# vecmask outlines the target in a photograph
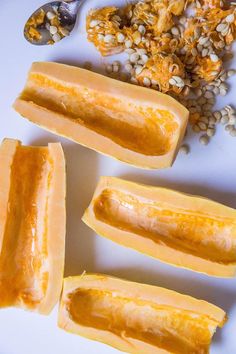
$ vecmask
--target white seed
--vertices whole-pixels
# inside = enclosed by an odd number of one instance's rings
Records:
[[[137,65],[135,69],[135,74],[138,75],[142,72],[143,68],[143,66],[139,65]]]
[[[209,49],[205,48],[203,49],[201,55],[202,53],[202,57],[206,57],[208,54],[208,50]]]
[[[142,53],[141,58],[144,63],[145,64],[148,60],[149,59],[147,55],[145,54],[143,54]]]
[[[210,91],[206,91],[204,95],[205,97],[209,99],[214,97],[214,94]]]
[[[185,144],[181,146],[179,150],[179,152],[187,155],[190,151],[190,149],[188,145],[186,144]]]
[[[139,48],[136,50],[139,55],[142,55],[147,53],[146,49],[140,48]]]
[[[216,30],[218,32],[222,32],[226,30],[227,28],[228,30],[228,24],[224,23],[221,23],[217,25]]]
[[[108,35],[105,35],[104,40],[105,43],[109,43],[113,41],[114,40],[114,36],[110,34],[106,34]]]
[[[101,23],[101,21],[97,20],[92,20],[89,25],[91,27],[89,28],[94,28],[95,27]]]
[[[52,38],[54,42],[59,42],[61,40],[61,36],[57,33],[56,32],[53,36],[52,34]]]
[[[192,48],[191,53],[194,57],[198,55],[198,52],[196,48]]]
[[[194,125],[193,125],[192,129],[195,133],[199,133],[201,130],[197,124],[196,124]]]
[[[132,65],[127,63],[126,65],[125,63],[125,70],[130,73],[132,72],[133,68],[133,66]]]
[[[228,123],[229,121],[229,117],[226,115],[222,116],[222,118],[220,119],[220,123],[223,125]]]
[[[200,129],[200,130],[204,131],[208,128],[207,127],[206,123],[200,121],[199,120],[198,125]]]
[[[225,131],[229,132],[233,130],[234,128],[234,126],[229,124],[230,125],[226,125],[225,127]]]
[[[182,78],[178,76],[174,75],[172,77],[176,82],[176,86],[180,87],[181,88],[185,86],[185,84]]]
[[[232,137],[236,137],[236,130],[234,127],[230,132],[230,134]]]
[[[169,84],[174,85],[172,86],[176,86],[177,83],[173,77],[172,76],[169,80]]]
[[[230,15],[226,16],[225,21],[228,23],[233,23],[235,18],[234,15],[235,14],[228,14]]]
[[[221,96],[225,96],[227,94],[227,90],[223,88],[220,88],[220,92],[219,92]]]
[[[217,111],[213,113],[213,116],[217,119],[215,120],[220,120],[222,116],[221,112]]]
[[[138,84],[138,80],[134,77],[131,77],[130,82],[134,84]]]
[[[146,29],[144,25],[139,25],[138,30],[143,36],[146,32]]]
[[[120,70],[120,66],[116,65],[113,63],[112,66],[112,70],[114,73],[118,73]]]
[[[129,55],[136,52],[135,51],[135,50],[131,48],[127,48],[129,49],[125,49],[125,53],[129,54]]]
[[[209,143],[209,139],[208,135],[202,135],[199,139],[200,143],[203,145],[207,145]]]
[[[125,39],[125,38],[124,34],[123,34],[119,32],[117,35],[117,39],[118,43],[124,43]]]
[[[69,36],[70,33],[69,30],[65,29],[67,28],[61,27],[60,28],[60,34],[61,32],[62,36],[67,37],[65,36]]]
[[[133,44],[134,43],[130,40],[126,40],[125,43],[125,47],[127,48],[131,48]]]
[[[210,58],[212,62],[217,62],[219,59],[219,57],[215,54],[210,54]]]
[[[227,109],[223,108],[224,109],[220,109],[222,110],[220,111],[222,116],[227,115],[228,117],[228,113]]]
[[[215,129],[213,128],[208,128],[207,130],[207,134],[210,138],[211,137],[215,135]]]
[[[217,87],[214,87],[213,92],[215,95],[218,95],[220,91],[221,90]]]
[[[151,81],[152,85],[156,86],[157,84],[158,86],[158,81],[153,79]]]
[[[151,86],[151,80],[149,78],[145,77],[144,76],[143,82],[144,86],[149,87]]]
[[[51,27],[50,23],[47,22],[45,25],[45,27],[49,32],[50,30],[50,25]]]
[[[102,34],[98,34],[98,40],[100,41],[104,41],[104,37],[106,37]]]
[[[46,17],[49,19],[47,20],[51,20],[55,18],[56,16],[56,14],[54,12],[48,11],[46,15]]]
[[[174,27],[171,28],[171,33],[176,36],[180,35],[179,34],[179,29],[178,28],[174,26]]]
[[[233,114],[229,116],[229,124],[236,124],[236,115]]]
[[[232,69],[230,69],[229,71],[228,69],[227,76],[229,77],[233,76],[234,74],[235,76],[236,70]]]
[[[132,63],[136,63],[137,62],[139,58],[139,54],[137,53],[132,53],[129,58]]]
[[[50,29],[49,30],[51,34],[52,35],[56,34],[58,31],[57,27],[55,26],[50,26]]]
[[[202,37],[204,36],[200,37],[198,42],[200,45],[204,45],[207,41],[208,43],[208,37]]]

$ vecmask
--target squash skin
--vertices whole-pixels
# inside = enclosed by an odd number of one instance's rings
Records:
[[[13,106],[22,116],[50,131],[70,139],[80,144],[88,147],[96,151],[137,167],[148,169],[165,168],[171,166],[175,158],[184,135],[188,120],[189,113],[186,108],[169,96],[163,94],[152,90],[118,81],[83,69],[55,63],[43,62],[41,63],[33,63],[24,89],[20,96],[15,102]],[[121,103],[116,103],[118,110],[108,114],[108,120],[110,116],[110,123],[117,120],[112,118],[112,114],[119,114],[120,104],[124,105],[123,111],[130,105],[133,110],[137,107],[143,108],[147,107],[155,112],[156,109],[167,110],[173,115],[173,122],[169,119],[165,124],[176,125],[169,134],[167,131],[163,140],[170,141],[170,145],[165,152],[151,156],[141,151],[135,151],[125,145],[129,143],[130,133],[124,138],[123,145],[120,144],[115,135],[118,134],[119,128],[113,134],[115,140],[94,130],[83,122],[79,125],[80,117],[80,113],[79,108],[76,112],[76,119],[70,119],[69,112],[69,108],[58,112],[59,108],[54,110],[42,102],[48,94],[51,98],[51,107],[56,102],[61,101],[62,106],[65,106],[63,98],[67,89],[70,90],[66,99],[66,103],[71,104],[74,92],[85,90],[90,90],[91,93],[102,96],[109,102],[113,99],[117,100]],[[138,118],[134,113],[131,132],[135,131],[135,127],[142,125],[144,131],[148,131],[148,127],[158,128],[159,125],[157,117],[155,123],[148,123],[147,119],[138,122]],[[60,94],[59,88],[53,90],[45,84],[42,90],[42,85],[37,81],[39,76],[44,80],[49,80],[55,85],[61,85],[60,89],[66,91]],[[127,110],[126,115],[122,118],[125,123],[129,123],[131,113]],[[95,99],[94,104],[89,108],[94,110],[94,116],[98,115],[98,110]],[[161,146],[162,142],[157,142],[156,146]],[[142,140],[141,135],[140,138],[135,140]],[[163,126],[160,131],[164,130]],[[154,113],[158,116],[159,113]]]
[[[48,315],[58,300],[61,292],[64,269],[65,235],[66,216],[65,211],[65,162],[62,148],[59,143],[53,143],[45,147],[23,147],[19,141],[11,139],[5,139],[0,148],[0,161],[2,173],[0,179],[1,190],[0,195],[0,268],[7,257],[13,257],[14,265],[10,273],[5,274],[5,269],[0,269],[0,287],[1,291],[0,300],[0,307],[14,306]],[[38,191],[35,196],[37,202],[36,207],[36,228],[30,239],[28,228],[21,232],[14,228],[14,233],[9,232],[7,226],[12,218],[16,218],[22,227],[30,228],[32,216],[29,212],[32,208],[26,210],[27,201],[23,200],[21,196],[14,195],[14,202],[11,192],[15,177],[12,171],[17,171],[16,158],[24,153],[31,154],[27,161],[36,160],[41,153],[46,155],[47,159],[38,172],[39,180],[32,179],[33,187],[27,184],[29,182],[22,182],[22,189]],[[27,268],[26,260],[32,258],[32,267],[37,270],[32,275],[32,271]],[[7,277],[11,272],[14,280],[7,288],[4,284],[9,284]],[[46,195],[47,200],[46,209],[40,204]],[[30,289],[25,288],[26,284],[34,284]],[[21,210],[20,214],[14,214],[16,209]],[[21,238],[24,233],[28,239]],[[24,162],[26,167],[29,162]]]
[[[236,268],[236,255],[234,251],[235,247],[236,223],[236,211],[228,207],[204,198],[192,196],[162,188],[155,187],[138,184],[113,177],[101,177],[91,202],[84,214],[82,220],[98,234],[126,247],[133,249],[169,264],[213,276],[220,277],[231,277],[235,276]],[[179,242],[178,236],[172,235],[173,241],[177,237],[178,247],[166,242],[158,233],[151,237],[147,236],[143,231],[135,231],[129,227],[134,220],[132,214],[130,217],[129,225],[120,225],[117,217],[109,207],[109,204],[103,203],[101,197],[107,190],[113,192],[123,193],[123,196],[130,196],[145,202],[142,213],[136,217],[141,226],[145,221],[141,214],[146,213],[147,208],[154,203],[158,203],[159,207],[165,210],[173,212],[192,215],[204,219],[211,218],[209,224],[214,219],[226,222],[230,227],[230,231],[221,242],[230,243],[232,251],[230,256],[232,260],[225,262],[221,261],[224,244],[219,249],[217,238],[213,243],[213,251],[205,256],[200,251],[196,252],[189,251],[186,247],[192,243],[191,237]],[[99,204],[102,211],[106,210],[106,219],[109,212],[111,215],[111,220],[103,219],[97,212]],[[181,219],[176,219],[177,226],[181,229],[181,225],[184,225]],[[165,234],[168,232],[168,223],[163,226]],[[206,252],[210,251],[210,246],[204,245]],[[213,232],[213,227],[209,226],[208,232]],[[193,227],[197,229],[201,226],[204,233],[204,229],[201,225]],[[127,203],[121,197],[121,203]],[[153,218],[155,224],[158,219]],[[217,236],[220,241],[220,234]]]
[[[140,354],[165,354],[169,353],[182,354],[189,353],[189,351],[183,351],[176,347],[172,350],[167,348],[169,347],[168,339],[163,339],[162,346],[145,340],[141,340],[134,336],[128,334],[128,327],[124,327],[118,326],[118,332],[113,333],[112,321],[108,328],[97,327],[92,321],[91,315],[87,316],[89,310],[86,306],[86,316],[91,319],[91,323],[83,323],[83,314],[80,321],[80,312],[78,311],[76,321],[71,311],[73,307],[73,302],[76,297],[78,292],[89,293],[89,302],[91,302],[94,313],[97,313],[99,318],[99,310],[104,317],[103,309],[98,308],[96,312],[96,305],[97,297],[94,298],[91,291],[101,292],[101,297],[104,290],[107,298],[111,293],[112,301],[117,298],[122,298],[130,300],[138,305],[141,301],[148,307],[153,305],[165,309],[165,307],[169,308],[171,312],[176,310],[182,313],[193,313],[193,316],[203,316],[209,323],[209,333],[208,342],[204,347],[200,349],[200,338],[199,345],[195,342],[196,347],[191,352],[197,354],[209,353],[209,345],[217,326],[222,327],[227,319],[225,312],[221,309],[205,301],[199,300],[186,295],[183,295],[171,290],[154,286],[132,282],[101,274],[82,274],[84,275],[71,277],[64,279],[64,283],[62,295],[60,303],[58,318],[58,326],[65,331],[83,336],[90,339],[102,342],[127,353]],[[126,310],[126,314],[128,318],[127,325],[132,322],[138,310],[132,307],[133,311]],[[148,310],[142,319],[150,321]],[[113,304],[108,300],[107,308],[109,313]],[[173,327],[173,332],[178,339],[179,332],[176,336],[176,329]],[[137,327],[137,334],[139,332],[142,327]],[[81,311],[85,304],[81,302]],[[155,321],[159,321],[157,312]],[[80,303],[80,299],[78,299],[78,304]],[[200,317],[197,321],[196,322],[200,321]]]

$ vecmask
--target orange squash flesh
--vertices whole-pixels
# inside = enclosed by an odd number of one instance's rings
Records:
[[[65,225],[65,166],[64,155],[60,144],[50,144],[46,147],[40,147],[22,146],[18,140],[5,139],[0,148],[0,163],[1,167],[0,188],[0,307],[15,306],[37,311],[43,314],[47,314],[52,310],[60,295],[62,284],[64,269]]]
[[[141,185],[111,177],[102,177],[98,185],[93,198],[83,217],[83,221],[99,234],[125,246],[129,247],[168,263],[181,267],[187,268],[213,276],[226,277],[231,277],[235,275],[236,267],[236,210],[204,198],[188,195],[162,188]]]
[[[54,63],[33,63],[29,74],[25,88],[14,104],[14,108],[23,116],[35,123],[47,129],[97,151],[133,165],[145,168],[160,168],[170,166],[175,158],[178,148],[184,135],[188,119],[188,111],[180,104],[169,96],[144,88],[125,83],[80,68]]]
[[[58,325],[66,331],[84,336],[94,340],[103,342],[125,352],[139,354],[171,353],[178,354],[203,354],[209,352],[209,346],[217,326],[222,327],[226,319],[225,312],[212,304],[162,288],[143,284],[135,283],[103,275],[91,274],[66,278],[60,303]]]

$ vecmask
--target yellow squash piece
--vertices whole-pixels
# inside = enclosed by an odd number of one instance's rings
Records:
[[[125,352],[136,354],[205,354],[209,353],[209,347],[217,326],[223,327],[227,316],[223,310],[209,303],[163,288],[131,282],[103,275],[96,275],[92,274],[66,278],[64,282],[64,288],[60,304],[58,326],[67,331],[77,334],[105,343]]]
[[[92,200],[83,217],[83,221],[100,235],[120,244],[126,246],[170,264],[190,269],[210,275],[222,277],[231,277],[235,275],[236,269],[236,210],[204,198],[184,194],[167,189],[142,185],[111,177],[102,177],[98,185]]]
[[[185,132],[189,114],[185,107],[184,107],[171,97],[146,88],[140,87],[109,78],[80,68],[55,63],[41,62],[32,65],[25,88],[14,104],[16,111],[31,121],[47,129],[97,151],[133,165],[144,168],[163,168],[171,165],[176,155]]]
[[[64,156],[60,143],[51,143],[46,147],[40,147],[22,146],[18,140],[5,139],[0,147],[0,164],[1,168],[0,179],[0,307],[16,306],[46,314],[50,312],[59,298],[62,287],[64,268],[65,231],[65,165]]]

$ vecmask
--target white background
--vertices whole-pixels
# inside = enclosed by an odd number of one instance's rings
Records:
[[[81,9],[76,28],[72,36],[54,46],[42,47],[32,46],[25,41],[22,34],[24,23],[32,12],[43,3],[39,0],[14,0],[8,1],[0,0],[0,34],[1,38],[0,61],[0,141],[5,137],[19,138],[25,144],[33,144],[38,145],[61,140],[64,147],[67,163],[67,176],[68,180],[66,258],[65,275],[78,275],[84,270],[91,272],[103,272],[136,281],[159,285],[209,301],[223,308],[229,314],[229,320],[224,329],[216,332],[211,350],[211,354],[236,354],[236,280],[216,279],[163,264],[131,250],[126,249],[96,235],[80,220],[84,210],[88,205],[100,175],[119,176],[136,181],[173,188],[190,193],[202,195],[236,208],[236,138],[231,138],[220,126],[217,131],[217,135],[206,148],[198,143],[197,138],[190,133],[187,140],[191,143],[191,155],[179,155],[173,168],[160,171],[144,171],[127,166],[49,133],[21,118],[10,106],[23,87],[28,69],[33,61],[48,60],[78,65],[82,65],[85,60],[93,61],[99,71],[104,62],[112,59],[102,59],[93,46],[86,41],[85,24],[86,13],[92,7],[117,3],[121,5],[126,1],[105,0],[101,1],[86,0]],[[47,317],[17,309],[0,309],[0,354],[85,354],[106,354],[118,353],[118,351],[102,344],[90,341],[75,335],[68,334],[57,328],[57,308]],[[225,99],[220,99],[219,108],[226,103],[233,103],[236,91],[233,87]],[[232,87],[235,78],[229,80]]]

